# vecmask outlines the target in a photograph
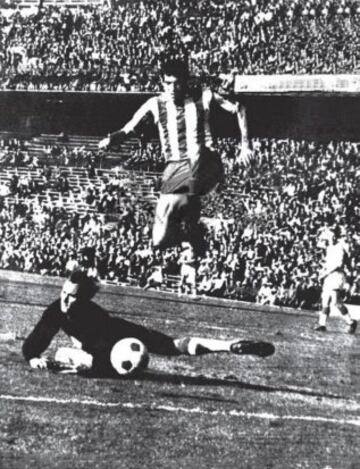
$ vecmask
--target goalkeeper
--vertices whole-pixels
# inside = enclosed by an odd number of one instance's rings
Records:
[[[32,368],[47,368],[54,364],[43,355],[57,333],[62,329],[73,341],[73,347],[60,347],[55,354],[55,361],[57,365],[74,369],[94,369],[101,372],[111,369],[110,358],[110,352],[115,343],[124,338],[131,337],[137,338],[145,344],[149,352],[162,355],[173,356],[184,354],[191,355],[198,355],[215,352],[226,352],[242,355],[250,354],[265,357],[274,353],[274,347],[270,343],[233,339],[229,340],[193,337],[175,338],[159,332],[111,315],[92,300],[97,291],[96,283],[83,272],[74,272],[64,283],[59,298],[47,307],[39,321],[24,342],[22,349],[24,357]]]

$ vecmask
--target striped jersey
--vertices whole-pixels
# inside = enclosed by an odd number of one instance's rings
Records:
[[[186,95],[182,103],[178,104],[165,92],[146,101],[139,109],[128,123],[121,129],[126,133],[133,132],[140,121],[150,114],[158,128],[162,151],[166,162],[188,159],[193,163],[197,161],[205,148],[213,149],[213,140],[210,128],[210,106],[213,101],[217,102],[223,109],[231,113],[236,114],[237,110],[237,105],[223,98],[223,97],[207,88],[205,88],[196,96]]]

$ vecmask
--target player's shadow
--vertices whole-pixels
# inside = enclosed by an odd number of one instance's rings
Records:
[[[280,392],[291,393],[305,396],[309,396],[323,398],[342,399],[343,396],[335,394],[300,388],[291,386],[275,386],[249,383],[241,381],[232,376],[223,379],[207,377],[203,375],[196,376],[192,376],[162,372],[148,371],[142,372],[134,376],[126,377],[122,377],[110,370],[104,373],[82,373],[82,375],[91,378],[101,378],[116,379],[124,381],[130,380],[153,382],[164,384],[170,384],[182,386],[215,386],[228,387],[259,392],[273,393]]]

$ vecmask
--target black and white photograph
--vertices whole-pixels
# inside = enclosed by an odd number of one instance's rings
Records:
[[[0,469],[145,469],[360,469],[360,253],[360,0],[0,0]]]

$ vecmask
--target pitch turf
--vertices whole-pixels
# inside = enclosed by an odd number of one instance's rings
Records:
[[[275,355],[265,360],[247,356],[242,357],[225,354],[171,358],[152,356],[148,370],[138,379],[119,379],[57,374],[49,371],[30,370],[21,355],[21,340],[0,343],[0,468],[164,468],[310,468],[355,469],[360,467],[360,370],[360,336],[346,336],[343,323],[335,317],[329,323],[329,332],[323,335],[311,331],[316,319],[314,313],[282,311],[250,311],[251,307],[218,301],[183,301],[169,295],[160,297],[152,293],[144,295],[139,291],[109,289],[98,295],[98,303],[125,317],[176,336],[193,335],[228,338],[237,337],[270,341],[276,346]],[[38,319],[45,305],[55,298],[60,290],[58,286],[9,282],[3,280],[0,286],[0,332],[15,331],[23,337]],[[56,338],[49,352],[50,356],[59,344],[67,345],[68,339],[63,335]]]

